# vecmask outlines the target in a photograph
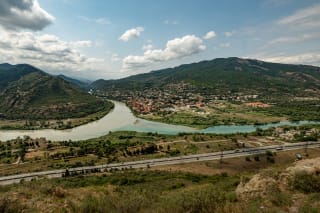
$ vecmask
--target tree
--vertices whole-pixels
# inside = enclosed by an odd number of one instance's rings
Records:
[[[19,155],[22,161],[23,161],[26,153],[26,144],[24,143],[20,143]]]

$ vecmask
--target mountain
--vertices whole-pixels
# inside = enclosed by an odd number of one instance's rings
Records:
[[[23,64],[15,65],[11,65],[7,63],[4,64],[0,64],[0,92],[2,88],[3,89],[9,84],[19,79],[23,76],[29,74],[33,72],[41,72],[40,70],[36,68],[29,65]]]
[[[209,61],[204,61],[197,63],[183,65],[176,67],[132,76],[117,80],[99,80],[92,83],[91,88],[104,91],[113,90],[142,90],[150,88],[164,88],[172,84],[187,83],[193,87],[198,91],[202,93],[221,94],[240,93],[283,96],[284,95],[295,96],[299,95],[303,96],[310,95],[315,95],[320,96],[320,68],[312,66],[272,63],[251,59],[234,58],[219,58]]]
[[[91,82],[89,81],[84,81],[73,78],[60,74],[61,75],[56,76],[60,78],[61,78],[66,81],[72,83],[74,85],[76,85],[81,88],[86,89],[87,89]]]
[[[27,64],[12,65],[6,64],[0,64],[0,117],[3,117],[7,119],[58,119],[74,117],[80,117],[103,110],[105,106],[105,102],[99,100],[71,83],[61,78],[47,74],[39,69]]]

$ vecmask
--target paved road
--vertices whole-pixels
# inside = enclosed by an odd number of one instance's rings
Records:
[[[108,171],[114,169],[133,169],[150,167],[168,165],[188,163],[200,161],[204,161],[217,160],[223,157],[223,159],[230,158],[240,157],[259,154],[263,154],[268,150],[273,152],[294,150],[308,148],[320,148],[320,142],[301,142],[299,143],[295,143],[284,145],[277,145],[260,147],[250,148],[246,148],[221,152],[208,153],[183,156],[177,157],[173,157],[153,159],[137,161],[118,163],[107,164],[95,166],[91,166],[72,168],[68,169],[69,174],[76,173],[82,173],[102,171]],[[5,185],[15,183],[19,183],[22,179],[27,181],[36,178],[46,177],[49,178],[61,177],[66,174],[66,169],[61,169],[59,170],[54,170],[14,175],[0,177],[0,185]]]

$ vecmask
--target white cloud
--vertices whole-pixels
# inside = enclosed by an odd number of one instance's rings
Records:
[[[179,24],[179,22],[175,20],[171,21],[170,20],[166,20],[162,22],[167,25],[175,25]]]
[[[227,48],[231,46],[231,44],[229,43],[222,43],[221,42],[220,47],[225,48]]]
[[[11,63],[28,63],[47,69],[56,71],[57,70],[79,71],[91,68],[98,63],[102,63],[103,59],[91,58],[84,55],[77,49],[79,48],[91,46],[92,41],[72,41],[68,42],[62,40],[55,35],[45,34],[40,35],[29,32],[22,31],[20,32],[7,30],[4,28],[0,27],[1,40],[0,45],[0,55],[2,55],[2,60]]]
[[[140,36],[140,35],[144,30],[144,28],[142,27],[137,27],[135,28],[129,29],[119,37],[119,40],[126,42],[134,38],[136,38]]]
[[[165,49],[160,49],[146,50],[143,55],[139,56],[134,55],[130,55],[123,59],[123,70],[128,70],[145,66],[154,63],[172,60],[181,58],[195,54],[200,52],[206,49],[206,47],[203,42],[200,38],[194,35],[187,35],[180,38],[176,38],[167,42]]]
[[[320,65],[320,53],[318,52],[311,52],[309,53],[304,53],[293,55],[284,55],[282,56],[268,57],[263,58],[261,59],[267,61],[272,62],[282,63],[291,64],[305,64],[316,65]]]
[[[84,16],[78,16],[78,18],[84,21],[89,22],[90,22],[102,25],[106,25],[111,24],[111,21],[104,17],[96,18],[91,18]]]
[[[235,31],[229,31],[231,32],[226,32],[223,34],[227,37],[230,37],[234,35],[235,33]]]
[[[54,21],[54,17],[47,12],[39,6],[38,0],[0,0],[0,25],[6,28],[11,29],[20,29],[41,30],[50,24]]]
[[[315,39],[319,39],[320,37],[320,33],[313,33],[309,34],[304,34],[296,36],[285,37],[281,37],[274,39],[267,43],[270,45],[279,44],[296,43],[307,41]]]
[[[111,23],[108,19],[104,18],[99,18],[94,21],[98,24],[104,25],[111,24]]]
[[[104,40],[100,39],[97,39],[97,41],[96,39],[94,43],[95,47],[103,47],[105,44]]]
[[[92,41],[88,40],[81,40],[77,41],[74,41],[70,42],[70,46],[74,48],[84,48],[91,47],[92,45]]]
[[[282,18],[276,22],[280,25],[288,25],[294,28],[299,28],[297,29],[304,28],[310,28],[319,27],[320,25],[320,4],[316,4],[316,5],[311,6],[297,11],[293,14],[289,16]]]
[[[216,33],[214,31],[210,31],[209,32],[208,31],[204,37],[202,38],[208,40],[210,39],[214,39],[216,37]]]
[[[147,44],[143,45],[142,49],[143,51],[152,50],[153,49],[153,45],[149,43],[150,44]]]
[[[112,54],[111,59],[111,61],[116,62],[121,60],[121,59],[118,54]]]

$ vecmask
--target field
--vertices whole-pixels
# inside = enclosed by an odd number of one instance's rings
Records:
[[[274,153],[270,152],[252,156],[230,159],[146,168],[137,170],[114,170],[107,172],[97,172],[67,176],[56,179],[49,179],[43,178],[6,186],[0,186],[0,212],[67,212],[220,212],[224,213],[271,212],[313,212],[317,213],[320,206],[320,181],[319,176],[307,173],[288,174],[287,166],[296,166],[296,154],[300,154],[303,160],[297,163],[302,163],[309,159],[319,163],[320,148],[306,148],[301,150]],[[218,135],[196,134],[186,134],[182,133],[176,136],[162,135],[151,133],[121,132],[112,132],[108,135],[99,138],[76,142],[66,141],[55,142],[44,139],[32,139],[27,137],[1,143],[0,152],[1,156],[0,175],[5,175],[53,169],[78,167],[88,165],[96,165],[105,163],[131,161],[135,160],[211,152],[249,147],[255,147],[275,144],[294,143],[298,141],[319,139],[319,125],[309,125],[298,127],[283,127],[275,129],[261,130],[248,134]],[[254,187],[246,187],[252,183]]]
[[[168,123],[175,124],[185,125],[202,129],[208,127],[218,125],[230,125],[235,124],[240,125],[249,124],[253,124],[257,125],[287,120],[290,118],[280,115],[273,115],[268,112],[267,109],[262,110],[256,108],[248,107],[242,104],[237,104],[225,101],[219,101],[215,103],[207,106],[196,109],[185,108],[177,110],[176,112],[168,113],[156,113],[144,115],[138,115],[141,117],[146,119]]]
[[[0,175],[5,175],[30,172],[55,169],[61,169],[110,163],[132,161],[156,158],[215,152],[219,152],[227,150],[233,150],[242,148],[284,144],[285,143],[293,143],[297,141],[316,141],[319,137],[319,126],[313,125],[309,126],[292,127],[264,130],[258,129],[255,133],[245,134],[224,135],[202,134],[188,134],[182,133],[178,135],[162,135],[151,133],[123,132],[112,132],[108,135],[97,138],[81,141],[49,141],[43,138],[37,139],[33,139],[28,137],[20,138],[6,142],[0,143]]]
[[[99,138],[76,142],[70,141],[65,141],[55,142],[44,139],[32,139],[27,137],[2,143],[0,147],[0,163],[0,175],[4,175],[29,172],[52,169],[57,169],[109,163],[131,161],[156,158],[213,152],[218,152],[226,150],[232,150],[245,147],[255,147],[263,145],[268,145],[281,144],[284,142],[268,139],[263,136],[257,136],[253,135],[249,136],[237,135],[231,136],[192,134],[183,134],[176,136],[161,135],[149,133],[121,132],[115,132]]]
[[[177,110],[174,112],[166,112],[152,113],[144,115],[137,115],[140,117],[151,120],[174,124],[185,125],[201,129],[204,128],[217,125],[232,125],[234,124],[239,125],[252,124],[257,125],[270,123],[289,120],[294,121],[309,120],[313,120],[315,121],[320,120],[320,115],[319,106],[316,101],[292,101],[288,100],[285,102],[277,102],[269,107],[249,107],[244,104],[234,103],[226,101],[218,101],[207,106],[196,109],[185,108]]]
[[[262,194],[250,199],[242,198],[238,191],[239,185],[247,183],[258,174],[265,178],[281,173],[294,162],[294,153],[277,153],[275,164],[262,161],[258,162],[249,162],[244,159],[226,159],[222,164],[216,161],[193,164],[179,165],[179,170],[174,167],[149,169],[134,171],[116,171],[109,173],[83,175],[58,179],[41,179],[8,186],[0,186],[0,212],[7,212],[55,212],[186,212],[242,212],[286,212],[290,210],[296,210],[296,212],[319,212],[320,202],[320,196],[319,192],[308,191],[307,183],[301,184],[297,187],[295,182],[303,180],[307,181],[313,177],[314,187],[320,187],[319,177],[309,175],[300,177],[298,181],[295,175],[287,187],[279,191],[277,187],[268,189],[268,194]],[[308,158],[319,156],[319,150],[310,150]],[[210,174],[194,168],[201,168],[203,164],[207,165],[206,172],[211,170]]]

